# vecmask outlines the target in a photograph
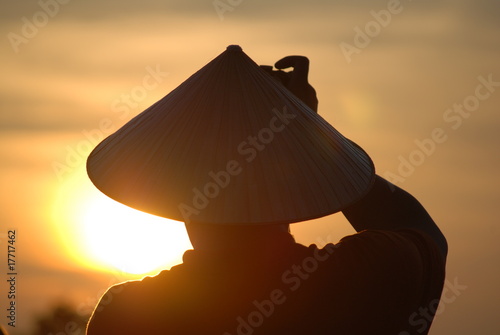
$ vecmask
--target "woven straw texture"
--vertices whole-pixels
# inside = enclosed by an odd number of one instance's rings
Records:
[[[321,217],[338,211],[365,195],[373,180],[374,168],[371,160],[362,149],[344,137],[322,118],[266,73],[237,46],[229,46],[225,51],[206,65],[166,96],[130,121],[99,144],[88,157],[87,164],[88,175],[96,187],[110,197],[126,205],[155,215],[186,222],[230,224],[258,224],[291,223]]]

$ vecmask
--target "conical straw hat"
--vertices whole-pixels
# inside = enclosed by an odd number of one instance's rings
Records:
[[[373,162],[362,149],[344,137],[328,123],[264,71],[237,46],[229,46],[225,51],[197,72],[166,96],[138,115],[99,144],[88,157],[87,166],[88,175],[97,188],[110,197],[126,205],[155,215],[186,222],[232,224],[257,224],[290,223],[321,217],[338,211],[362,197],[367,192],[374,178]]]

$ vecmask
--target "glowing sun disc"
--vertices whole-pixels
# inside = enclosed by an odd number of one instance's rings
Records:
[[[169,267],[179,262],[184,251],[190,247],[190,243],[182,223],[151,215],[131,208],[121,204],[99,193],[88,202],[86,207],[81,214],[81,232],[85,247],[92,258],[116,269],[133,274],[143,274]]]

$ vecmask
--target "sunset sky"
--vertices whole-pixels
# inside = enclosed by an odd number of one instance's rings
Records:
[[[1,324],[5,325],[8,305],[8,230],[16,230],[16,328],[6,327],[11,334],[29,334],[33,319],[58,300],[70,301],[81,313],[90,312],[108,285],[153,273],[181,262],[182,253],[190,247],[183,224],[137,212],[111,201],[92,186],[85,173],[85,159],[98,142],[169,92],[232,44],[239,44],[256,63],[271,65],[285,55],[298,54],[311,58],[310,81],[318,92],[320,114],[342,133],[362,146],[374,160],[377,172],[417,196],[448,238],[449,250],[445,296],[430,334],[497,334],[500,327],[500,242],[498,211],[500,196],[500,113],[500,2],[495,0],[401,1],[322,0],[302,1],[226,0],[107,1],[53,0],[2,2],[0,25],[2,33],[0,95],[0,296]],[[341,213],[292,226],[292,234],[303,244],[334,242],[354,232]]]

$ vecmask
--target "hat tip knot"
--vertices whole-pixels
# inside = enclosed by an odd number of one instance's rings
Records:
[[[227,47],[227,51],[231,51],[233,52],[240,51],[241,53],[242,49],[239,45],[230,45]]]

